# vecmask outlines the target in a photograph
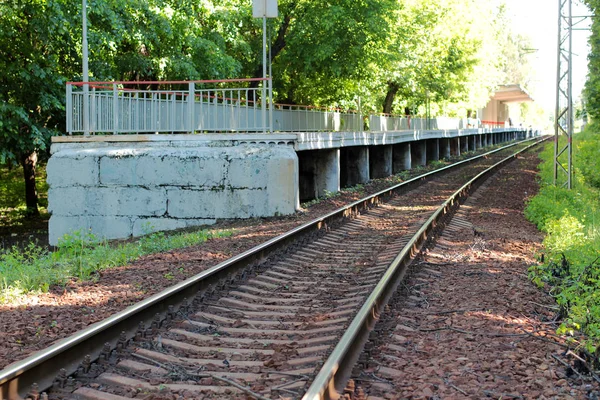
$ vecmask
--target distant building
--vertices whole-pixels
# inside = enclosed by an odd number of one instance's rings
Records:
[[[479,110],[478,115],[481,120],[483,125],[519,125],[520,119],[518,105],[520,103],[533,101],[529,94],[516,83],[511,85],[504,85],[500,86],[483,109]]]

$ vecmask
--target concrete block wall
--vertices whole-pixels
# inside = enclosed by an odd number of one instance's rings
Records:
[[[60,237],[75,230],[91,231],[100,237],[110,239],[125,238],[153,232],[210,224],[221,218],[245,218],[292,214],[298,209],[300,199],[307,201],[349,186],[364,183],[376,177],[382,177],[483,146],[515,138],[515,132],[480,130],[458,131],[403,131],[378,133],[360,132],[319,132],[288,134],[174,135],[126,135],[53,138],[52,155],[47,166],[49,189],[49,210],[52,214],[49,224],[50,243],[56,245]]]
[[[218,218],[243,218],[293,214],[299,206],[298,195],[298,156],[291,145],[242,145],[227,147],[212,147],[196,142],[195,146],[188,143],[174,147],[172,142],[149,145],[143,142],[114,143],[112,146],[91,142],[81,143],[53,145],[52,155],[47,166],[49,190],[49,243],[56,246],[60,237],[75,230],[89,230],[101,238],[114,239],[137,236],[155,231],[169,230],[214,223]]]

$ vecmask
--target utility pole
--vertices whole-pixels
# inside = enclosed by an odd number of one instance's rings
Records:
[[[253,0],[253,18],[262,18],[263,28],[263,64],[263,78],[261,107],[263,126],[268,125],[269,133],[272,133],[272,85],[271,66],[269,65],[269,75],[267,80],[267,18],[277,18],[278,14],[278,0]],[[267,124],[267,113],[266,106],[267,100],[269,104],[269,121]],[[271,45],[268,46],[269,58],[269,63],[271,62]],[[265,92],[268,86],[268,99],[266,99],[267,95]]]
[[[82,79],[84,83],[83,88],[83,117],[84,135],[87,136],[90,134],[89,113],[89,88],[88,83],[89,79],[88,56],[87,24],[87,0],[82,0],[82,59],[83,68],[82,75]]]
[[[555,123],[554,164],[554,185],[572,189],[572,139],[574,131],[574,115],[572,91],[573,87],[572,74],[572,60],[573,56],[572,49],[573,18],[572,13],[572,0],[558,0],[559,9],[558,20],[557,72],[556,94]],[[559,138],[561,134],[567,137],[567,144],[559,145]],[[559,176],[566,176],[566,180],[560,179]],[[565,153],[567,159],[565,164]]]

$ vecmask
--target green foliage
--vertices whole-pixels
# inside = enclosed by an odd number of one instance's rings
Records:
[[[24,200],[25,186],[23,179],[23,170],[21,166],[15,167],[10,169],[6,166],[0,166],[0,225],[13,227],[21,225],[25,222],[27,216],[26,207]],[[42,209],[40,210],[42,215],[46,215],[48,186],[46,182],[45,164],[39,167],[39,172],[36,176],[36,182],[38,189],[39,203]]]
[[[574,157],[575,174],[573,190],[553,187],[553,161],[554,153],[553,144],[549,144],[541,155],[543,162],[540,167],[542,186],[538,195],[531,200],[525,211],[525,216],[547,234],[544,243],[546,255],[546,263],[531,267],[530,276],[538,286],[549,285],[565,317],[559,331],[564,334],[573,331],[582,331],[590,338],[585,344],[588,351],[595,352],[600,340],[600,300],[599,296],[600,272],[600,189],[591,184],[600,172],[598,165],[588,162],[590,155],[600,153],[600,141],[596,140],[598,126],[590,126],[587,132],[575,136],[573,144],[575,148]]]
[[[230,21],[239,13],[221,12],[216,5],[221,2],[201,2],[158,0],[97,0],[90,3],[88,16],[90,26],[89,30],[90,70],[99,80],[183,80],[218,79],[238,77],[242,65],[228,52],[237,50],[236,44],[229,37],[237,35]]]
[[[62,285],[73,279],[86,280],[94,276],[96,272],[109,268],[122,266],[144,255],[200,244],[212,238],[225,237],[229,236],[233,233],[229,231],[215,231],[202,230],[193,232],[168,235],[161,233],[154,233],[141,238],[134,242],[111,244],[100,240],[92,234],[79,231],[61,238],[56,251],[50,252],[32,243],[23,249],[14,247],[0,254],[0,303],[9,301],[16,296],[32,291],[47,292],[52,285]]]
[[[7,0],[0,3],[0,82],[0,164],[18,163],[22,155],[47,149],[50,136],[58,133],[64,123],[64,90],[65,76],[71,75],[77,59],[74,27],[78,26],[70,2],[65,0]]]
[[[600,134],[594,133],[591,129],[586,131],[578,136],[579,140],[574,143],[575,151],[578,157],[578,166],[582,175],[582,179],[588,184],[596,189],[600,189],[600,174],[597,172],[600,171],[600,158],[599,154],[600,144]]]
[[[589,38],[590,50],[588,57],[588,70],[587,79],[584,91],[584,96],[586,100],[586,107],[588,115],[596,121],[600,116],[600,20],[597,16],[600,12],[600,0],[584,0],[584,2],[590,9],[590,13],[595,16],[592,20],[591,27],[592,31]]]

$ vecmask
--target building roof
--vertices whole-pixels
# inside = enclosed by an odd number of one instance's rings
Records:
[[[492,100],[497,100],[501,102],[507,103],[518,102],[529,102],[534,100],[531,97],[521,86],[517,84],[511,85],[503,85],[498,88],[492,97]]]

